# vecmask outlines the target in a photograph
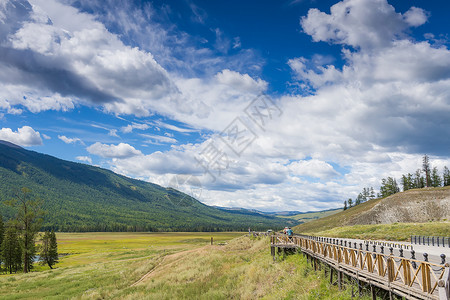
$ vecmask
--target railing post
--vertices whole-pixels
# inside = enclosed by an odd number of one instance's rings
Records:
[[[450,299],[450,268],[449,264],[446,264],[445,266],[445,270],[442,277],[438,282],[439,299],[441,300],[445,300]]]
[[[411,260],[413,260],[412,262],[412,266],[415,270],[417,266],[416,267],[416,262],[414,261],[415,259],[415,251],[413,250],[411,250]]]
[[[422,284],[423,292],[427,292],[428,293],[431,289],[431,280],[430,271],[430,267],[428,263],[422,263],[422,270],[421,268],[422,274]]]
[[[395,271],[394,264],[392,257],[389,257],[387,260],[387,267],[388,277],[388,281],[391,282],[394,280]]]

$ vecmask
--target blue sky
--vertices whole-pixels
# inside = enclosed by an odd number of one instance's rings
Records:
[[[395,1],[373,0],[321,1],[300,0],[282,1],[172,1],[0,0],[0,138],[33,150],[68,160],[100,166],[128,176],[180,189],[190,194],[195,186],[195,196],[206,204],[271,210],[314,210],[340,207],[345,199],[356,197],[364,186],[378,188],[382,177],[392,176],[397,178],[420,167],[422,154],[430,155],[432,164],[440,169],[450,165],[449,151],[450,141],[450,65],[448,9],[450,5],[445,1]]]

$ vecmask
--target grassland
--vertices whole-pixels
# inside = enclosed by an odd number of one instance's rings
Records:
[[[269,250],[267,238],[252,239],[240,233],[105,233],[58,233],[59,252],[65,254],[54,270],[39,266],[35,272],[24,274],[0,275],[0,299],[185,299],[341,299],[350,299],[350,291],[338,291],[337,287],[328,285],[323,273],[314,273],[301,255],[288,256],[285,260],[273,261]],[[216,245],[209,245],[212,235]],[[145,276],[144,280],[133,286],[137,282]]]

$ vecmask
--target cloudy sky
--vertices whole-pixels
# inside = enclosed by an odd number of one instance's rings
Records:
[[[428,154],[434,167],[450,166],[450,99],[449,2],[438,0],[413,0],[409,1],[363,0],[326,1],[304,0],[274,1],[218,1],[196,0],[164,1],[28,0],[0,0],[0,138],[33,150],[69,160],[110,169],[118,173],[166,186],[174,186],[197,197],[205,204],[265,210],[315,210],[341,207],[345,199],[356,197],[363,187],[379,188],[381,178],[391,176],[397,178],[420,167],[422,154]]]

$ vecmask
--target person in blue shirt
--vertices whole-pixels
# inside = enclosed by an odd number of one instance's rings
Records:
[[[293,230],[289,227],[287,231],[286,232],[288,236],[290,242],[291,241],[292,241],[293,234]]]

